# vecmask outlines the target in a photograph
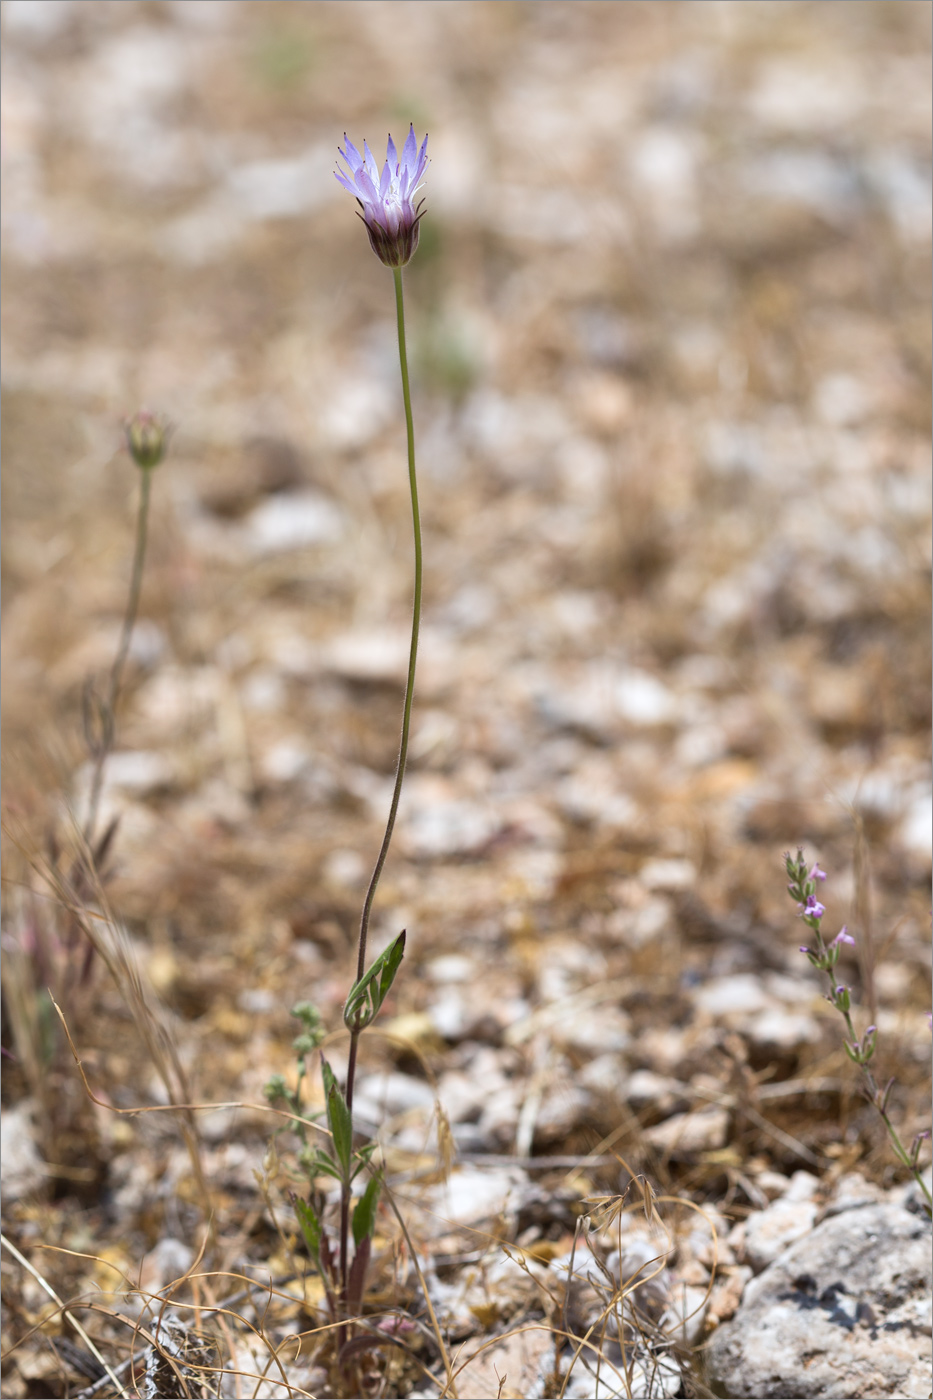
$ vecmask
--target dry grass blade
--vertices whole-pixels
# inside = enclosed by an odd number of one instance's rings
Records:
[[[126,1393],[117,1376],[111,1368],[81,1324],[47,1281],[5,1236],[0,1235],[0,1243],[34,1279],[61,1311],[78,1334],[91,1354],[103,1368],[121,1399],[125,1400]]]

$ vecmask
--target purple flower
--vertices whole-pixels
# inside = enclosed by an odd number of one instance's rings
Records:
[[[813,918],[819,920],[825,912],[825,907],[818,901],[814,895],[809,895],[804,905],[800,906],[800,916],[804,918]]]
[[[399,159],[392,137],[388,137],[386,160],[381,173],[365,140],[362,155],[345,134],[345,149],[338,147],[338,152],[349,173],[335,170],[335,177],[358,201],[374,252],[387,267],[400,268],[409,262],[418,245],[422,200],[415,205],[414,198],[420,186],[428,162],[426,156],[427,134],[419,150],[412,125]]]
[[[817,863],[814,863],[807,876],[808,881],[809,880],[825,881],[827,877],[825,871],[821,870]]]
[[[855,947],[855,939],[847,931],[845,924],[840,931],[830,944],[830,947],[840,944],[847,944]]]

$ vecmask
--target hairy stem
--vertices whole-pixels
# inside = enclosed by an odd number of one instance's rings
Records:
[[[90,846],[94,835],[101,792],[104,766],[112,748],[115,732],[115,718],[122,680],[138,609],[145,559],[152,474],[151,469],[140,468],[140,493],[137,514],[135,548],[130,587],[118,650],[110,674],[108,693],[103,704],[103,734],[92,777],[88,814],[83,833],[85,842]]]
[[[421,615],[423,566],[421,526],[416,473],[414,433],[406,343],[402,275],[400,268],[393,270],[395,289],[399,355],[407,435],[408,467],[412,513],[415,565],[411,639],[399,752],[394,787],[386,829],[363,905],[359,933],[356,981],[360,981],[366,970],[366,956],[369,924],[376,891],[387,858],[397,815],[407,760]],[[350,1190],[346,1184],[341,1191],[340,1253],[341,1284],[345,1296],[347,1279]],[[353,1094],[360,1030],[351,1033],[346,1085],[346,1102],[352,1113]]]

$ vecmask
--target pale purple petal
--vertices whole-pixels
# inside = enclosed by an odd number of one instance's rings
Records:
[[[387,160],[393,173],[397,173],[399,161],[394,141],[389,133],[387,144]]]
[[[380,199],[384,201],[391,187],[392,173],[388,160],[387,160],[383,167],[379,188]]]
[[[358,170],[363,164],[363,159],[358,150],[345,133],[345,138],[346,153],[345,158],[350,166],[354,171]]]
[[[412,124],[402,152],[402,163],[407,170],[413,171],[416,164],[418,148],[417,143]]]
[[[377,217],[383,214],[382,204],[377,187],[374,183],[368,171],[364,168],[357,174],[357,184],[364,202],[367,206],[367,213]]]
[[[364,147],[365,167],[373,181],[374,185],[378,185],[380,177],[378,166],[367,143],[364,139]]]
[[[339,171],[334,172],[335,177],[348,192],[355,197],[358,197],[358,191],[355,185],[345,176]]]

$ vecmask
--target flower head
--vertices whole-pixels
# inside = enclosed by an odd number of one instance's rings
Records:
[[[851,946],[855,946],[855,940],[853,936],[849,934],[845,925],[843,927],[833,940],[829,946],[835,946],[841,944],[846,944]]]
[[[127,447],[136,464],[143,470],[150,470],[159,464],[166,450],[170,433],[170,423],[161,415],[142,408],[123,423]]]
[[[359,202],[373,251],[387,267],[400,268],[409,262],[418,246],[422,201],[415,204],[414,199],[423,178],[427,163],[427,134],[419,150],[412,124],[400,157],[390,134],[387,145],[387,156],[381,172],[365,140],[362,155],[345,134],[345,149],[338,146],[338,152],[349,174],[336,170],[335,177]]]

